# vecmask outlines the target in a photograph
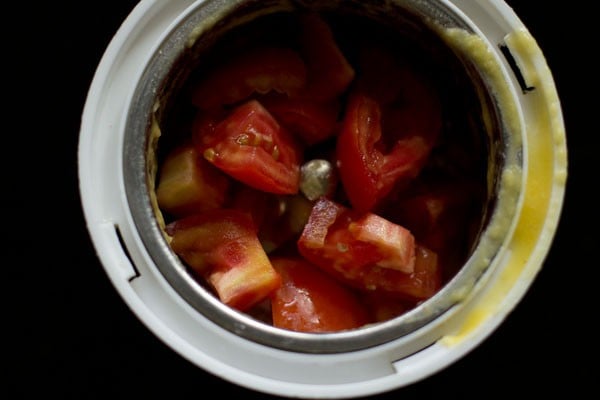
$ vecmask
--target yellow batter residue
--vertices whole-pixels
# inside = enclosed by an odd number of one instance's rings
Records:
[[[517,63],[528,87],[535,87],[532,91],[523,94],[522,104],[524,115],[523,156],[524,160],[523,173],[524,183],[521,203],[513,234],[499,258],[495,274],[483,289],[465,300],[466,314],[457,330],[441,339],[440,343],[447,345],[457,345],[475,333],[487,322],[505,317],[519,300],[539,270],[550,247],[557,225],[562,206],[567,175],[567,151],[565,133],[560,104],[551,73],[537,44],[527,30],[523,28],[506,35],[505,42]],[[485,60],[489,48],[478,36],[459,30],[451,30],[448,34],[449,40],[475,62],[493,80],[497,75],[491,59]],[[510,130],[515,129],[519,114],[511,110],[502,116]],[[504,109],[503,92],[499,92],[499,102]],[[502,82],[496,82],[496,87],[508,86]]]

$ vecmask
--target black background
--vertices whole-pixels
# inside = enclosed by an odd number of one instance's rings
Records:
[[[4,291],[4,325],[6,354],[2,361],[9,371],[0,390],[11,398],[34,398],[36,392],[62,399],[113,398],[154,398],[161,394],[172,398],[234,395],[238,397],[271,399],[275,397],[245,389],[210,375],[172,351],[137,319],[116,292],[95,255],[82,215],[77,182],[77,145],[82,111],[92,77],[106,47],[137,1],[123,0],[96,2],[70,1],[33,3],[29,9],[13,14],[17,26],[7,35],[4,62],[9,68],[5,85],[10,105],[5,110],[6,138],[17,141],[15,154],[5,143],[5,162],[15,157],[20,160],[7,163],[3,190],[6,229]],[[554,242],[544,266],[525,297],[492,336],[464,358],[435,375],[416,384],[374,397],[378,399],[447,398],[495,398],[526,394],[540,396],[551,394],[581,399],[586,392],[597,393],[593,386],[600,373],[597,363],[597,329],[591,325],[598,323],[597,279],[597,198],[589,192],[597,188],[599,168],[591,162],[598,131],[595,95],[598,91],[596,65],[585,52],[597,46],[597,29],[592,23],[593,12],[555,2],[507,0],[535,37],[552,69],[563,107],[569,151],[569,177],[563,214]]]

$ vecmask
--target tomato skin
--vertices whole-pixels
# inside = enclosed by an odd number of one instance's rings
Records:
[[[227,59],[225,63],[209,73],[194,89],[192,95],[192,103],[197,107],[204,110],[213,110],[246,100],[254,93],[264,94],[272,91],[292,95],[303,89],[307,81],[307,73],[305,64],[299,54],[288,48],[269,47],[259,48],[251,49]]]
[[[273,268],[256,235],[256,229],[249,215],[240,211],[228,209],[218,209],[205,213],[193,215],[173,222],[166,226],[166,231],[171,237],[171,248],[201,277],[209,283],[223,303],[241,311],[246,310],[267,298],[281,283],[280,277]]]
[[[367,291],[380,291],[396,296],[412,300],[425,299],[433,295],[440,287],[440,267],[437,260],[437,254],[416,243],[413,236],[403,228],[373,214],[362,214],[321,197],[315,205],[303,232],[297,243],[298,250],[303,257],[341,281],[353,287]],[[390,266],[392,262],[397,263],[394,269]]]
[[[272,317],[274,326],[285,329],[303,332],[332,332],[358,328],[369,322],[369,316],[366,308],[360,301],[357,295],[318,268],[300,258],[285,258],[279,257],[272,260],[273,266],[282,278],[282,284],[274,293],[272,300]]]
[[[158,205],[164,211],[178,218],[188,215],[218,208],[224,204],[229,187],[229,180],[227,176],[203,159],[192,144],[185,144],[173,149],[166,157],[160,168],[156,193]]]
[[[366,95],[359,93],[353,93],[348,103],[340,134],[338,138],[336,150],[341,180],[352,206],[358,210],[364,212],[371,211],[391,192],[395,185],[409,182],[417,176],[424,164],[433,146],[433,142],[422,136],[416,135],[397,138],[388,153],[382,152],[382,113],[379,103]]]
[[[345,115],[337,143],[336,150],[341,181],[348,197],[353,207],[360,211],[370,211],[380,199],[381,195],[377,185],[377,175],[381,167],[383,155],[374,149],[374,145],[381,136],[381,110],[376,102],[365,96],[355,95],[349,101],[346,107]]]
[[[257,100],[250,100],[236,108],[226,117],[215,126],[211,134],[205,135],[201,139],[197,139],[201,144],[200,150],[208,161],[215,166],[234,178],[256,189],[275,194],[294,194],[298,192],[299,188],[301,153],[300,147],[289,134]],[[210,131],[211,124],[209,124],[203,128]]]

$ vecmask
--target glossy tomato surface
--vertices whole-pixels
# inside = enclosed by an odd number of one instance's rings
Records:
[[[370,321],[368,311],[355,292],[342,284],[318,268],[302,258],[287,258],[277,257],[272,260],[274,267],[282,279],[282,284],[274,293],[272,300],[272,314],[274,326],[285,329],[304,332],[332,332],[357,328]]]
[[[257,100],[250,100],[236,108],[222,120],[215,125],[213,131],[203,136],[200,149],[205,159],[213,165],[232,177],[252,187],[266,192],[280,194],[293,194],[298,192],[301,155],[299,147],[293,138]]]

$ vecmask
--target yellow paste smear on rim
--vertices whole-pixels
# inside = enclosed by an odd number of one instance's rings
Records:
[[[517,62],[527,84],[535,89],[525,95],[531,100],[529,112],[536,118],[527,118],[526,123],[526,167],[522,208],[506,253],[499,275],[488,290],[482,293],[476,304],[469,311],[456,332],[441,339],[440,343],[447,345],[456,345],[472,334],[489,319],[505,316],[518,299],[509,297],[509,293],[519,284],[528,285],[538,272],[549,248],[557,225],[562,204],[567,175],[567,153],[565,133],[560,104],[551,73],[536,42],[526,29],[522,28],[506,35],[505,40]],[[487,46],[478,36],[456,29],[452,29],[447,32],[450,41],[477,61],[482,59]],[[508,115],[509,130],[517,115]]]

